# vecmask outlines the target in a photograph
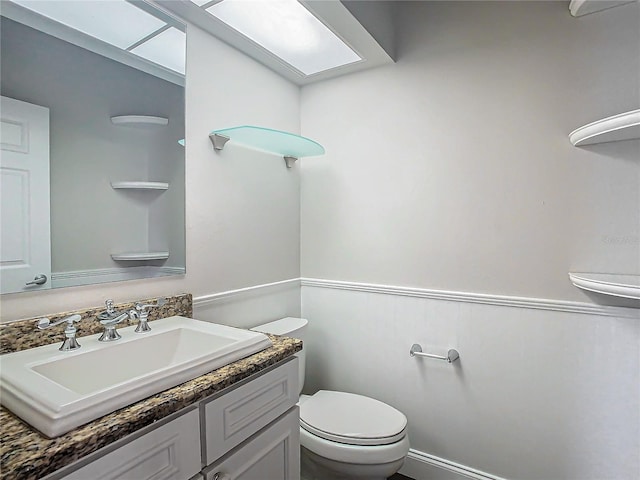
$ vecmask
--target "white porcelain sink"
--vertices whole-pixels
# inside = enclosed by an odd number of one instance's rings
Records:
[[[60,352],[58,343],[4,355],[0,359],[0,385],[2,392],[0,398],[1,404],[48,437],[56,437],[103,415],[267,348],[273,344],[265,334],[176,316],[151,322],[151,333],[135,334],[133,326],[117,330],[123,337],[116,342],[98,342],[98,335],[79,338],[80,349],[70,352]]]

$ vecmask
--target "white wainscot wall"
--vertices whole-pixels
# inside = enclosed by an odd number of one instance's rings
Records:
[[[368,395],[393,405],[407,415],[412,450],[401,472],[419,480],[475,478],[480,479],[583,480],[594,479],[627,480],[640,478],[640,310],[604,308],[585,304],[425,291],[302,279],[302,315],[310,321],[310,339],[304,344],[308,354],[305,391],[312,393],[319,389],[334,389]],[[411,344],[420,343],[425,352],[443,354],[452,347],[460,352],[460,361],[450,365],[445,362],[408,356]]]
[[[194,297],[193,303],[194,307],[193,317],[197,319],[242,328],[249,328],[281,318],[289,316],[300,317],[300,278],[295,278],[266,284]]]

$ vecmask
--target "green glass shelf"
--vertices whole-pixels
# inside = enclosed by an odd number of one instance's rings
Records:
[[[241,126],[237,127],[215,130],[210,133],[210,138],[216,150],[222,150],[227,141],[231,141],[250,148],[283,156],[289,168],[292,162],[299,158],[304,157],[321,155],[325,153],[325,149],[318,143],[308,138],[282,131],[266,128],[254,126]]]

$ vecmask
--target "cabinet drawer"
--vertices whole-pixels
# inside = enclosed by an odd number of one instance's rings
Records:
[[[147,479],[158,480],[183,480],[198,474],[201,468],[199,411],[195,409],[187,413],[111,452],[66,476],[62,480],[85,480],[89,479],[112,480],[143,480]]]
[[[234,447],[280,416],[297,403],[298,399],[298,359],[294,357],[283,365],[211,401],[204,406],[205,416],[205,426],[206,452],[205,465],[212,463]]]
[[[208,467],[204,471],[205,480],[229,479],[238,480],[300,480],[299,415],[299,407],[294,407],[275,422],[251,438],[234,451]]]

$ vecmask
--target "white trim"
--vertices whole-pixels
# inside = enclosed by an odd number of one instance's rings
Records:
[[[423,452],[414,449],[410,449],[400,473],[411,476],[417,480],[421,480],[434,477],[429,472],[435,468],[445,470],[450,474],[454,474],[460,477],[460,479],[489,480],[506,480],[505,478],[494,475],[460,464]],[[449,474],[446,478],[450,478]]]
[[[307,278],[301,278],[301,285],[304,286],[374,293],[463,302],[533,309],[618,317],[633,318],[639,318],[640,312],[634,308],[615,307],[595,305],[585,303],[556,300],[486,294],[425,289],[374,284]]]
[[[300,278],[293,278],[291,279],[253,286],[206,295],[195,297],[193,299],[193,307],[200,307],[220,302],[235,296],[247,293],[255,293],[261,290],[285,286],[300,286]]]
[[[144,266],[138,267],[111,268],[88,270],[61,272],[53,272],[51,276],[52,288],[86,285],[100,283],[113,282],[166,276],[173,275],[185,275],[185,269],[180,267],[159,267]]]

